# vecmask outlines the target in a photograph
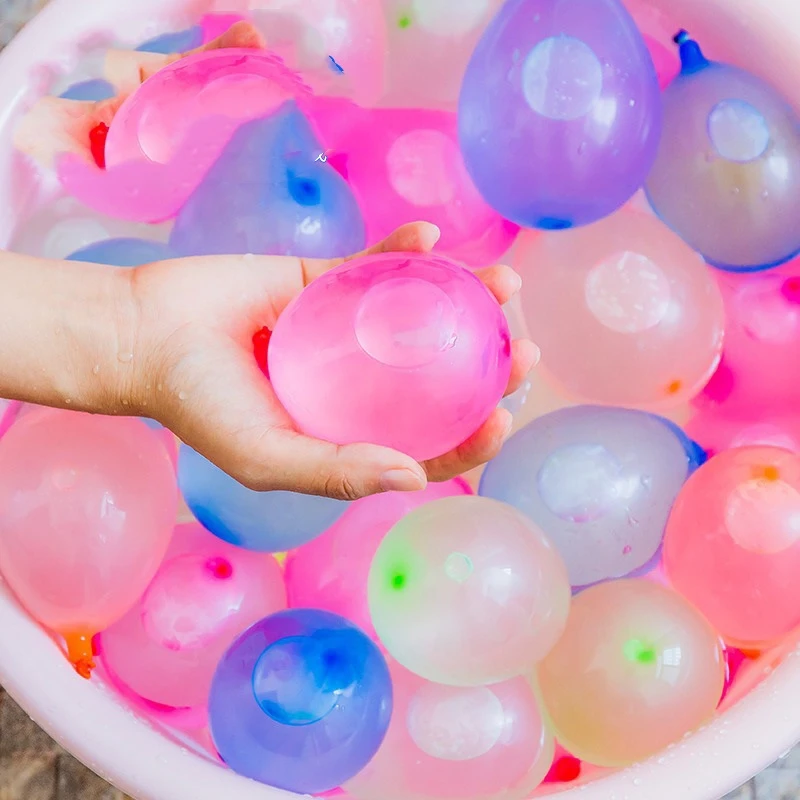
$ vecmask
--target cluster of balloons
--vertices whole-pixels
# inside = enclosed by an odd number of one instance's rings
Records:
[[[800,126],[794,109],[763,80],[732,65],[710,62],[685,31],[670,45],[643,36],[620,0],[252,0],[241,14],[212,14],[87,67],[54,93],[90,133],[83,150],[51,154],[64,196],[40,209],[17,229],[11,247],[31,255],[129,267],[182,256],[253,253],[333,258],[359,252],[405,222],[427,218],[442,230],[434,254],[391,253],[351,260],[314,281],[282,314],[269,338],[268,379],[299,430],[336,443],[373,442],[427,461],[458,447],[487,419],[508,386],[512,327],[474,271],[510,254],[524,280],[520,306],[525,327],[542,350],[542,373],[569,400],[515,432],[473,488],[460,478],[411,494],[388,493],[353,502],[246,489],[193,449],[140,422],[25,407],[0,438],[0,573],[32,616],[60,637],[81,676],[96,670],[137,707],[182,728],[244,776],[297,793],[320,794],[341,787],[355,800],[522,800],[544,780],[573,780],[585,762],[615,768],[648,757],[711,718],[744,655],[774,646],[800,627],[794,577],[800,565],[800,381],[785,371],[800,351],[800,280],[790,260],[800,251]],[[174,526],[180,497],[197,521]]]

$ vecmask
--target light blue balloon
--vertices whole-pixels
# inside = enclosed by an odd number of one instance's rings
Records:
[[[659,552],[668,515],[681,488],[706,454],[670,421],[653,414],[631,409],[583,405],[554,411],[535,420],[510,438],[497,457],[487,465],[480,482],[479,494],[513,505],[534,520],[564,558],[573,587],[582,587],[604,580],[632,575],[649,566]]]
[[[136,238],[116,238],[93,243],[69,255],[65,260],[101,264],[118,267],[135,267],[159,261],[169,260],[177,256],[167,244]]]
[[[181,445],[179,453],[178,479],[180,488],[187,505],[199,522],[213,534],[227,542],[247,549],[265,552],[281,552],[299,547],[324,533],[344,512],[349,506],[348,502],[284,491],[256,492],[245,487],[188,446]]]
[[[153,38],[143,43],[136,48],[137,51],[164,54],[184,53],[200,46],[203,42],[203,28],[198,25],[182,31],[166,33]]]
[[[116,95],[116,89],[111,83],[103,79],[91,79],[76,83],[67,88],[59,97],[65,99],[80,101],[90,101],[97,102],[109,99]]]

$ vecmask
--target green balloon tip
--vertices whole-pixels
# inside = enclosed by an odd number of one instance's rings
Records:
[[[638,663],[643,665],[656,663],[657,659],[657,653],[655,647],[638,639],[631,639],[626,642],[624,646],[624,655],[631,663]]]

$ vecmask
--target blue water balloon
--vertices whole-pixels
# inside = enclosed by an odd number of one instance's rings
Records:
[[[60,98],[78,101],[92,101],[97,102],[109,99],[116,95],[116,89],[111,83],[103,79],[89,79],[71,85],[63,92],[59,96]]]
[[[314,794],[334,789],[358,773],[373,757],[385,736],[391,716],[392,688],[388,668],[379,649],[367,636],[341,616],[318,610],[292,609],[271,616],[251,627],[235,641],[223,658],[214,677],[209,702],[210,727],[216,748],[224,761],[238,773],[270,785],[301,794]]]
[[[285,491],[256,492],[247,488],[225,473],[187,445],[180,445],[178,472],[179,487],[188,506],[198,521],[212,533],[225,541],[247,549],[268,552],[281,552],[301,546],[325,532],[350,507],[348,502]]]
[[[682,71],[663,93],[664,132],[656,161],[645,185],[650,204],[661,219],[715,267],[742,272],[771,268],[795,256],[800,248],[800,118],[778,91],[753,74],[731,65],[708,61],[695,41],[682,31],[676,38],[680,48]]]
[[[199,187],[178,215],[169,243],[183,255],[220,254],[264,254],[327,258],[351,254],[363,249],[365,242],[365,226],[358,204],[345,181],[324,158],[323,150],[305,117],[293,102],[288,102],[271,116],[248,123],[240,128]]]
[[[203,44],[203,30],[201,26],[197,25],[181,31],[165,33],[148,40],[137,47],[136,51],[163,54],[185,53],[198,47]]]
[[[618,0],[507,0],[484,33],[466,70],[459,101],[459,135],[467,169],[487,202],[506,217],[523,226],[545,229],[561,229],[595,222],[621,207],[642,185],[656,155],[661,128],[661,102],[657,75],[647,46],[632,18]]]
[[[565,559],[573,587],[585,586],[606,579],[626,576],[649,564],[660,548],[666,522],[677,493],[698,464],[700,448],[669,421],[651,413],[621,408],[584,405],[559,410],[538,418],[510,438],[498,456],[485,468],[478,493],[516,506],[537,523]]]
[[[136,238],[116,238],[97,242],[87,246],[69,255],[66,260],[93,263],[119,267],[134,267],[175,258],[176,254],[167,244]]]

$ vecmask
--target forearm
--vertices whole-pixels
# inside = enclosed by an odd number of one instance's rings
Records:
[[[85,263],[49,261],[0,252],[0,397],[51,406],[109,414],[133,413],[135,402],[134,380],[135,368],[135,311],[130,290],[130,273],[126,270]]]

